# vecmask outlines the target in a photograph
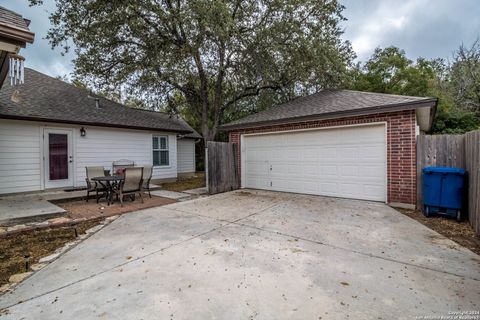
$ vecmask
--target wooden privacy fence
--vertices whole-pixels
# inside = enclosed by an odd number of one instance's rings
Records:
[[[468,200],[469,220],[477,235],[480,235],[480,129],[475,131],[469,132],[464,135],[465,139],[465,167],[468,173],[469,188],[468,189]]]
[[[417,207],[421,208],[423,202],[422,195],[422,169],[429,166],[452,167],[466,169],[468,173],[468,208],[467,206],[469,220],[476,233],[480,235],[480,174],[479,170],[480,152],[480,130],[476,130],[462,135],[419,135],[417,141]]]
[[[208,141],[207,144],[206,156],[207,160],[206,162],[207,166],[206,168],[207,174],[207,186],[209,194],[214,194],[234,190],[239,188],[239,179],[236,166],[237,160],[237,145],[232,143]]]
[[[445,167],[453,167],[465,169],[465,160],[464,135],[419,135],[417,141],[417,207],[421,208],[423,201],[422,185],[423,181],[422,176],[422,168],[432,166]]]

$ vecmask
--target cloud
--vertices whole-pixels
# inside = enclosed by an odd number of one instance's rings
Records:
[[[462,42],[469,46],[480,34],[480,5],[477,0],[339,0],[346,8],[343,13],[348,20],[343,23],[345,31],[343,38],[351,41],[359,61],[365,61],[370,57],[376,47],[385,47],[393,45],[404,49],[410,58],[414,59],[420,56],[428,58],[440,57],[445,58],[451,57],[452,53]],[[49,13],[55,11],[55,0],[45,0],[42,6],[28,7],[28,0],[2,0],[2,5],[21,14],[32,21],[30,27],[36,34],[35,43],[20,51],[26,59],[26,66],[53,76],[62,76],[70,74],[74,68],[72,61],[75,57],[72,52],[62,57],[60,49],[52,50],[48,41],[44,39],[50,26]]]
[[[376,46],[378,46],[378,40],[386,37],[389,33],[396,32],[401,32],[409,25],[411,16],[415,9],[420,5],[421,1],[415,0],[400,2],[393,11],[391,4],[386,2],[379,4],[375,11],[371,13],[370,18],[365,20],[359,27],[356,36],[351,40],[353,48],[359,57],[361,57],[371,53]]]
[[[346,0],[342,2],[346,7],[344,14],[348,20],[344,23],[345,31],[343,38],[350,40],[359,60],[363,61],[369,58],[373,51],[377,47],[397,46],[405,50],[410,58],[414,59],[420,56],[428,58],[433,58],[437,57],[448,58],[452,53],[462,42],[469,43],[473,42],[475,38],[479,36],[480,24],[478,17],[480,10],[477,0],[459,0],[454,2],[449,0],[408,0],[404,1],[388,0],[375,0],[369,1]]]

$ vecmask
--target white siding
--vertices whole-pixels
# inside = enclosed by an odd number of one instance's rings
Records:
[[[135,161],[136,165],[152,164],[152,135],[169,135],[169,166],[162,166],[154,167],[152,179],[177,178],[177,154],[176,134],[135,130],[84,126],[86,130],[86,137],[80,137],[80,130],[81,126],[23,121],[0,120],[0,194],[7,193],[44,190],[43,177],[43,142],[42,133],[44,128],[58,128],[73,129],[74,186],[85,186],[85,167],[99,165],[111,170],[113,160],[126,159]]]
[[[41,190],[41,137],[38,125],[32,124],[27,122],[0,120],[0,194],[28,191]]]
[[[75,130],[75,136],[76,144],[75,148],[76,158],[76,185],[81,186],[85,185],[85,166],[104,166],[105,169],[112,169],[112,162],[116,160],[123,159],[133,160],[139,166],[152,163],[152,135],[169,135],[169,166],[154,167],[152,179],[177,178],[176,153],[176,134],[155,133],[144,131],[111,128],[85,127],[86,131],[86,136],[81,138],[79,130]]]
[[[178,150],[177,154],[178,160],[177,164],[179,173],[188,173],[195,172],[195,140],[191,139],[180,139],[176,141]]]

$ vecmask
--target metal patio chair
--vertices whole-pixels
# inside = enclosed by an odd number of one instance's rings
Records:
[[[122,207],[123,205],[123,200],[124,196],[130,196],[134,202],[136,196],[137,192],[143,203],[142,191],[143,191],[142,187],[143,179],[143,167],[126,167],[124,173],[124,178],[114,190],[114,191],[119,199]]]
[[[150,181],[152,177],[153,170],[153,166],[151,165],[147,165],[143,166],[143,190],[147,190],[150,198],[151,198],[150,189]]]
[[[105,171],[103,166],[88,166],[90,167],[86,167],[86,175],[87,191],[87,195],[86,202],[88,202],[90,193],[95,191],[96,195],[97,202],[98,204],[98,193],[101,192],[105,192],[105,188],[101,185],[95,181],[92,181],[91,178],[100,177],[106,176],[105,175]]]

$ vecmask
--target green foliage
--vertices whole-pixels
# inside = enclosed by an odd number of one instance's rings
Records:
[[[454,61],[451,67],[451,84],[453,89],[455,101],[458,106],[466,110],[471,110],[480,116],[480,37],[472,45],[469,49],[463,45],[454,53]]]
[[[363,67],[358,66],[354,73],[354,81],[352,88],[356,90],[365,91],[416,96],[424,96],[428,95],[429,89],[429,83],[434,77],[433,62],[424,59],[420,59],[415,63],[407,58],[404,51],[395,47],[390,47],[383,49],[377,48],[371,58],[365,63]]]
[[[479,57],[471,52],[462,54],[458,53],[455,63],[451,67],[442,59],[427,60],[419,57],[415,62],[407,58],[404,51],[395,47],[389,47],[384,49],[377,48],[372,56],[365,64],[356,66],[351,72],[351,81],[349,87],[356,90],[415,96],[429,96],[438,98],[437,113],[432,131],[436,133],[462,133],[480,128],[479,114],[472,107],[477,87],[471,75],[478,75],[474,73],[480,69],[478,62],[472,63]],[[460,86],[466,90],[460,90]],[[476,71],[470,73],[472,69]]]
[[[434,125],[433,131],[436,133],[455,134],[459,134],[478,129],[480,128],[480,120],[474,112],[463,110],[459,108],[452,108],[451,110],[443,108],[438,108]]]
[[[127,89],[127,93],[143,100],[150,106],[163,106],[172,110],[172,103],[178,103],[173,108],[188,118],[207,140],[214,139],[220,123],[251,110],[251,104],[263,107],[272,101],[282,101],[323,88],[342,86],[354,55],[349,42],[339,39],[342,32],[338,24],[344,19],[341,13],[343,8],[337,1],[297,0],[196,0],[163,1],[147,0],[138,1],[123,0],[56,0],[56,9],[50,16],[52,26],[47,36],[53,47],[62,47],[69,51],[69,43],[73,42],[77,57],[74,62],[76,75],[101,90],[114,91],[120,86]],[[30,0],[31,4],[39,4],[40,0]]]

